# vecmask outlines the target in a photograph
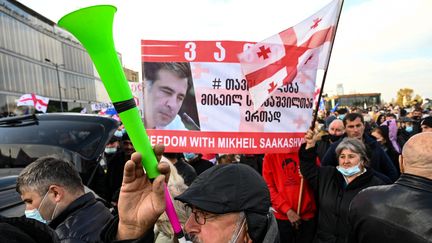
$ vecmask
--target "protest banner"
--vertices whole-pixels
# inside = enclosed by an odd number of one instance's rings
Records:
[[[316,70],[306,69],[298,74],[292,83],[277,88],[259,109],[255,110],[248,90],[248,84],[242,72],[237,55],[256,43],[252,42],[230,41],[176,41],[142,40],[142,57],[143,67],[146,63],[181,62],[190,63],[192,85],[178,113],[187,130],[175,129],[152,129],[146,125],[148,135],[152,144],[163,143],[166,147],[166,151],[171,152],[228,153],[243,153],[247,154],[292,152],[297,150],[303,140],[304,133],[309,127],[312,117],[312,109],[314,101]],[[196,113],[192,112],[188,113],[184,110],[193,110],[192,106],[196,107]],[[144,110],[150,109],[144,102]],[[192,97],[192,102],[186,102],[189,97]],[[308,65],[317,65],[312,61]]]

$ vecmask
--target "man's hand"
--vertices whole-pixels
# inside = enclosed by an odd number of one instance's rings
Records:
[[[162,175],[157,176],[151,184],[144,171],[141,162],[141,154],[137,153],[132,154],[131,160],[127,161],[124,168],[123,182],[120,190],[120,194],[118,203],[119,221],[117,236],[117,240],[132,239],[136,239],[141,237],[148,231],[153,229],[154,224],[159,217],[165,210],[165,203],[164,188],[165,178],[169,178],[169,165],[164,162],[158,163],[158,169]],[[156,145],[154,149],[155,153],[159,161],[164,149],[163,146]]]
[[[291,223],[295,229],[299,229],[298,228],[301,223],[301,219],[300,217],[294,210],[290,209],[287,213],[288,218]]]

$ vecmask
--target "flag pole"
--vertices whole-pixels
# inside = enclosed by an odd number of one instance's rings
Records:
[[[321,85],[319,94],[315,108],[313,117],[311,125],[311,130],[314,130],[315,126],[315,123],[317,119],[318,112],[320,100],[321,100],[322,96],[329,66],[329,63],[331,58],[333,46],[335,41],[336,37],[337,30],[341,14],[344,2],[344,0],[340,0],[340,6],[337,20],[334,31],[333,40],[330,45],[329,55],[325,66],[326,67],[324,73]]]
[[[319,94],[315,108],[313,117],[310,129],[314,131],[315,125],[315,121],[316,123],[318,113],[319,105],[322,95],[326,78],[332,51],[336,36],[338,26],[341,14],[344,1],[345,0],[340,0],[340,5],[337,20],[334,31],[333,40],[330,45],[329,56],[326,62],[326,66],[323,77]],[[304,179],[302,175],[301,177],[299,193],[298,202],[297,214],[300,216],[301,207],[303,194]]]

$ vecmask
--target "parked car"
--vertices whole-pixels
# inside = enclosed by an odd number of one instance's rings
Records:
[[[49,113],[10,117],[0,119],[0,216],[23,216],[24,206],[19,195],[16,191],[16,179],[22,169],[30,163],[43,156],[54,155],[73,163],[81,176],[86,190],[90,189],[99,194],[103,193],[104,183],[102,164],[103,164],[103,154],[105,146],[119,125],[117,121],[112,118],[75,113]]]

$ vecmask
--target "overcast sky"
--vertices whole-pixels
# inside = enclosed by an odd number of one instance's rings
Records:
[[[432,98],[432,26],[430,18],[432,11],[432,0],[345,0],[330,64],[324,93],[336,93],[336,85],[342,83],[346,94],[357,92],[369,93],[380,92],[385,102],[395,97],[398,89],[407,87],[412,88],[416,94]],[[141,72],[140,43],[141,39],[166,40],[225,40],[260,41],[294,25],[311,15],[327,4],[329,0],[185,0],[112,0],[108,1],[96,0],[17,0],[55,22],[68,13],[80,8],[100,4],[110,4],[117,7],[114,24],[114,38],[117,51],[122,54],[124,66],[137,71]]]

